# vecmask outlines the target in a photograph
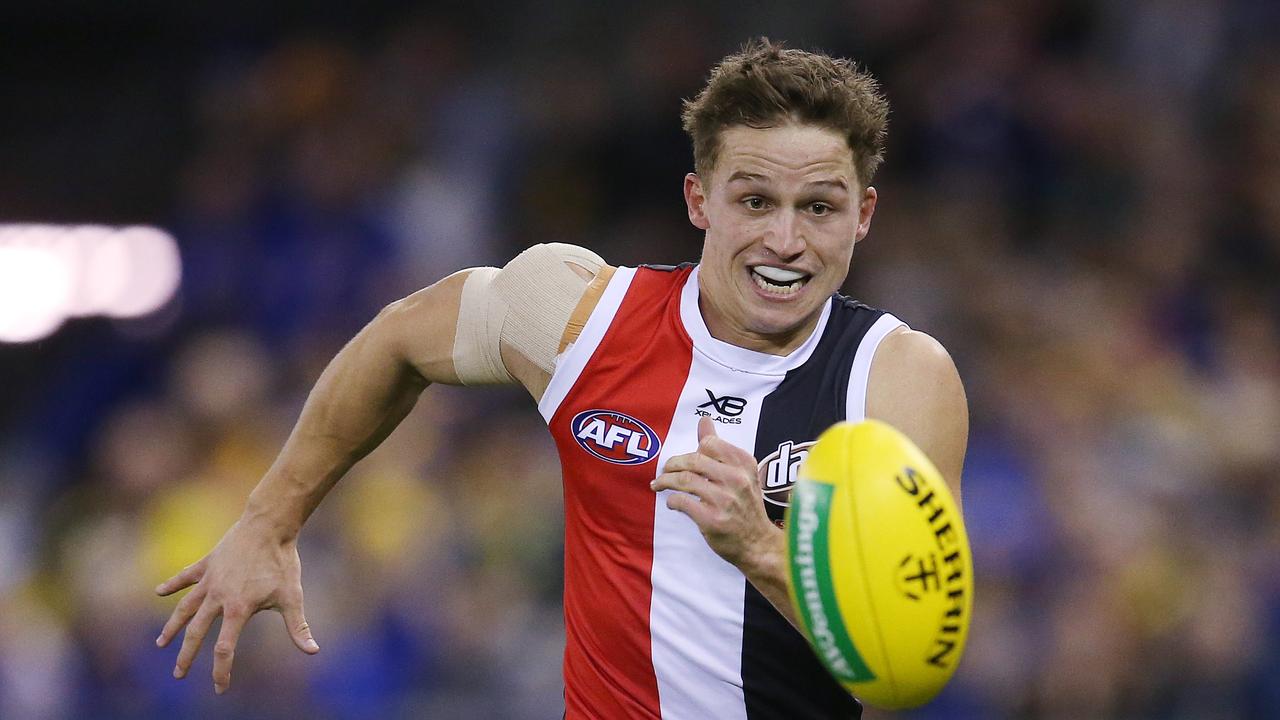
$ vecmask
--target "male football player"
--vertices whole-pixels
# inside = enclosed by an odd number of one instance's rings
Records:
[[[875,417],[899,428],[931,457],[957,496],[969,422],[963,390],[951,358],[936,341],[890,315],[836,294],[848,274],[853,248],[869,231],[878,196],[870,182],[882,157],[888,109],[874,79],[843,60],[759,41],[722,60],[697,98],[686,103],[683,122],[693,141],[695,170],[683,181],[688,218],[705,236],[699,263],[675,267],[613,267],[585,248],[554,244],[531,247],[503,267],[463,270],[388,306],[336,355],[315,386],[286,445],[249,498],[243,515],[210,553],[157,588],[162,595],[190,586],[156,641],[163,647],[187,626],[174,675],[185,675],[216,617],[223,619],[214,648],[214,689],[227,689],[237,640],[249,616],[267,607],[279,610],[296,645],[306,653],[319,651],[305,619],[297,541],[303,523],[338,479],[394,429],[428,384],[521,383],[535,399],[560,451],[566,500],[564,694],[567,718],[790,718],[858,716],[860,706],[825,672],[795,627],[786,589],[782,513],[797,464],[819,433],[836,421]]]

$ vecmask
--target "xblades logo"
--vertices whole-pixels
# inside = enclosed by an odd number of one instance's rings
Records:
[[[716,415],[713,419],[717,422],[728,424],[741,424],[740,416],[744,410],[747,403],[747,399],[728,395],[717,397],[710,389],[704,389],[709,398],[708,402],[703,403],[695,408],[695,414],[705,417],[711,417],[711,411],[705,408],[714,408]]]

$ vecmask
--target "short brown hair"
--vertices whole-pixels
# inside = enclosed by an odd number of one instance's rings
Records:
[[[748,41],[738,53],[726,57],[712,70],[707,84],[694,100],[684,100],[682,125],[693,141],[695,169],[700,175],[711,172],[719,156],[721,131],[731,126],[742,125],[755,128],[774,127],[788,121],[814,124],[835,130],[845,136],[853,157],[859,182],[868,186],[883,157],[889,108],[876,79],[849,60],[784,47],[765,38]]]

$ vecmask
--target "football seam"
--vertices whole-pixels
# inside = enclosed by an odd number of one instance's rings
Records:
[[[857,556],[859,565],[863,578],[867,580],[862,583],[873,625],[877,630],[876,635],[881,654],[884,659],[886,673],[890,679],[894,704],[898,702],[899,690],[896,676],[893,671],[891,659],[885,641],[885,629],[880,623],[875,602],[871,589],[870,577],[865,557],[863,537],[864,525],[861,519],[861,509],[855,505],[855,520],[857,524]],[[851,489],[850,484],[846,484],[846,489]]]

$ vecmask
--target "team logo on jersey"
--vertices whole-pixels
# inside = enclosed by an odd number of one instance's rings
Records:
[[[747,406],[747,399],[730,395],[716,396],[712,390],[703,388],[710,400],[697,406],[694,411],[699,417],[710,417],[716,422],[727,424],[741,424],[743,420],[739,417]]]
[[[578,413],[571,422],[571,431],[575,439],[582,448],[596,457],[611,463],[623,465],[635,465],[645,463],[657,457],[660,450],[660,442],[656,433],[644,423],[626,414],[608,410],[593,409]]]
[[[792,487],[796,481],[800,465],[807,456],[815,441],[799,443],[784,440],[775,451],[760,462],[758,468],[759,478],[766,502],[785,508],[789,505],[789,498]]]

